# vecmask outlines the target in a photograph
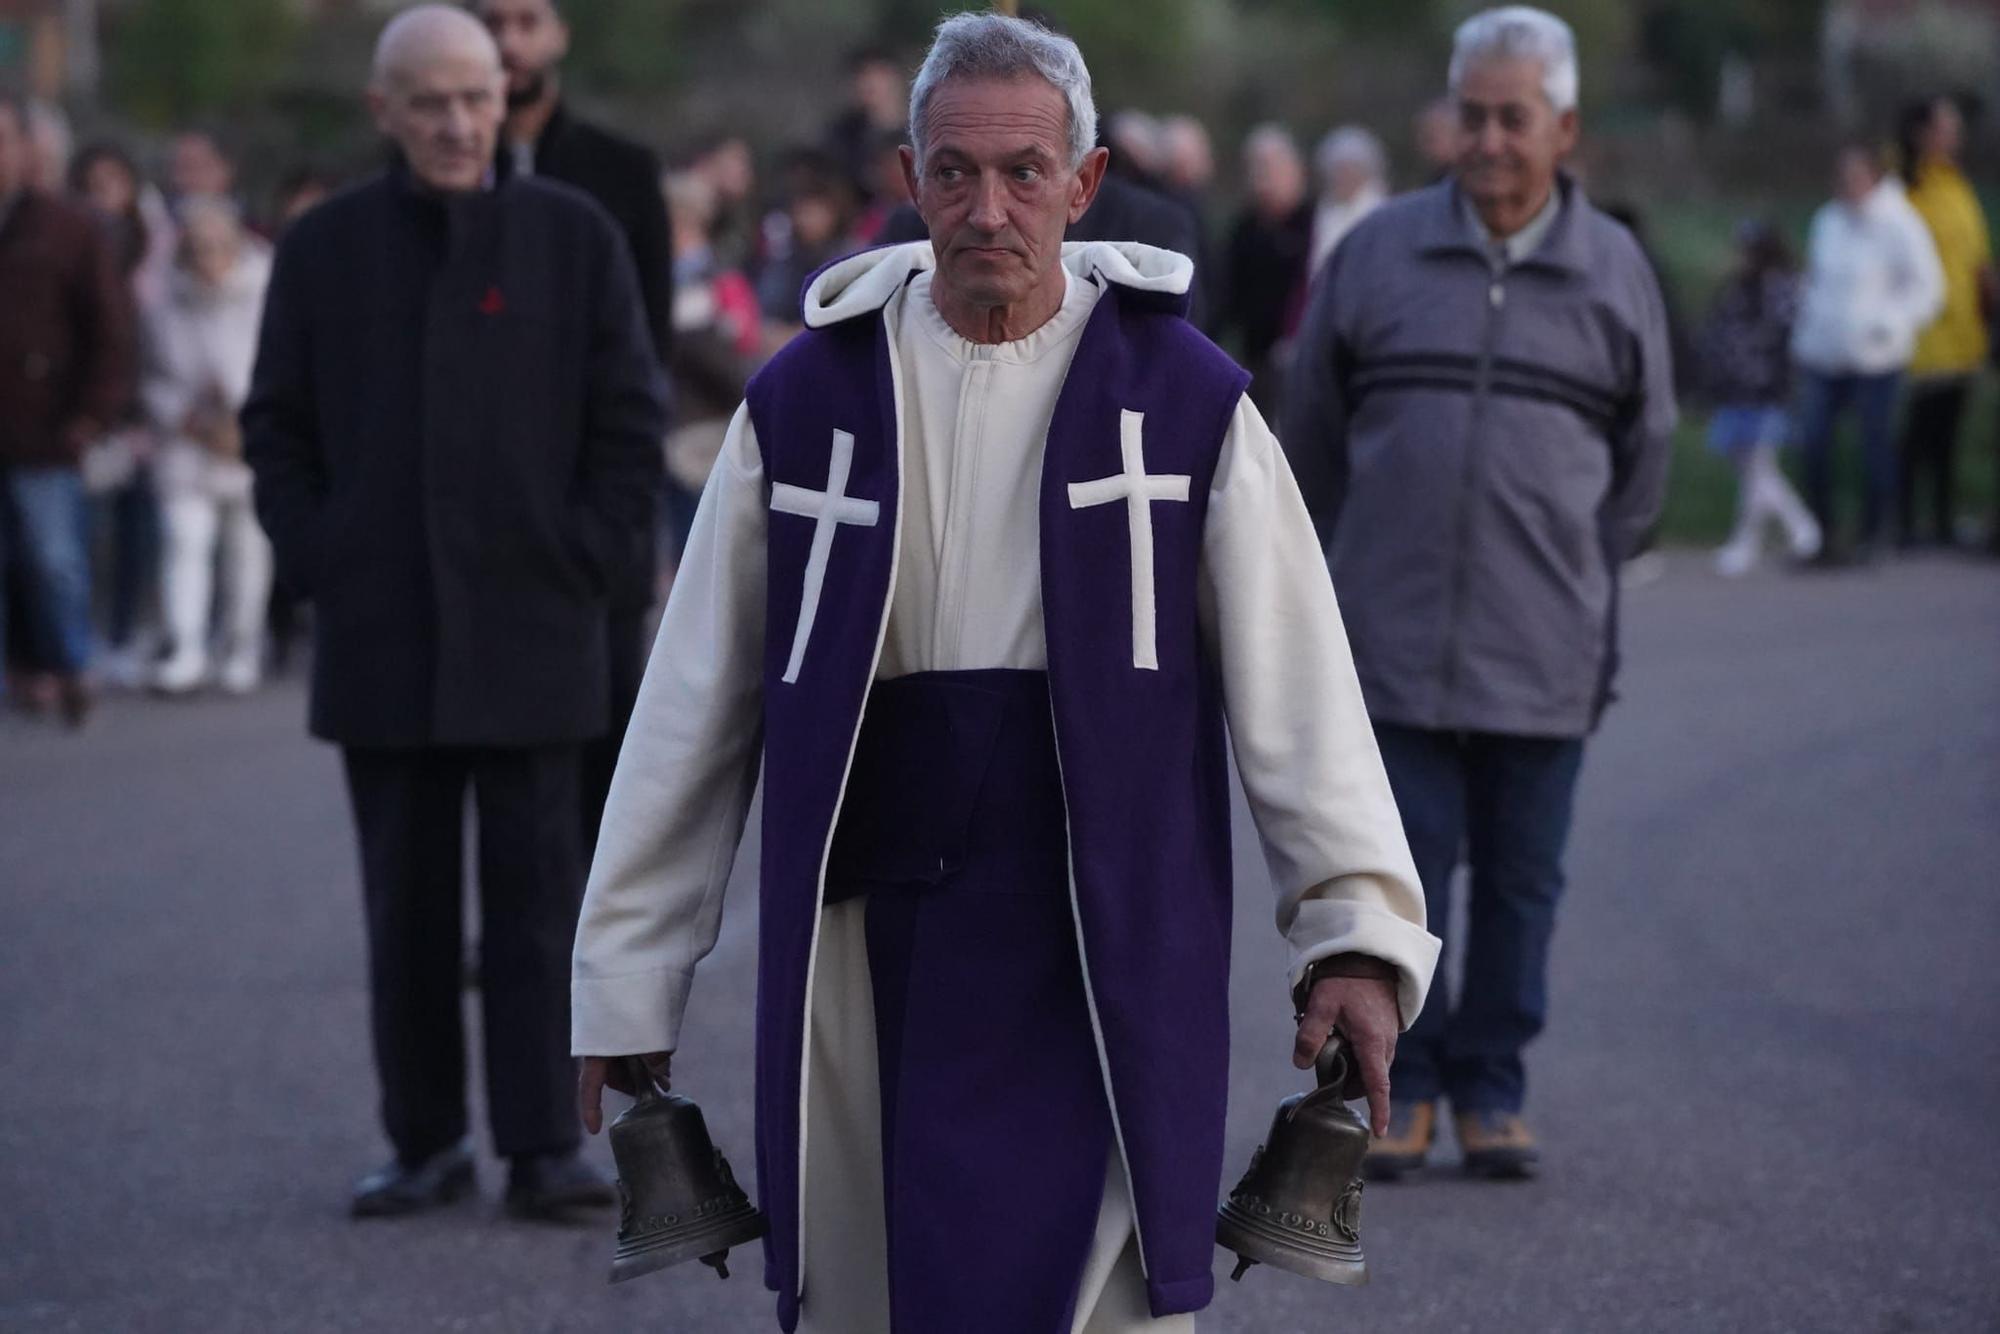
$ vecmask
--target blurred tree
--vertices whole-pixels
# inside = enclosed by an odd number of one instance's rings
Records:
[[[1640,26],[1640,51],[1644,61],[1663,77],[1666,97],[1684,110],[1705,117],[1716,108],[1719,81],[1725,59],[1732,55],[1753,59],[1779,52],[1811,51],[1816,46],[1825,0],[1764,0],[1754,5],[1735,0],[1656,0],[1647,7]]]
[[[164,125],[243,106],[272,86],[286,73],[287,58],[299,33],[297,7],[286,0],[153,0],[107,18],[108,77],[105,83],[115,104],[127,114],[149,124]]]

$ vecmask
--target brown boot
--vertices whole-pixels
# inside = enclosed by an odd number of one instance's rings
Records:
[[[1435,1137],[1437,1110],[1434,1101],[1392,1102],[1388,1135],[1370,1141],[1363,1165],[1364,1173],[1369,1180],[1393,1181],[1422,1167]]]
[[[1487,1111],[1460,1113],[1455,1116],[1455,1128],[1463,1156],[1463,1164],[1467,1174],[1494,1180],[1518,1180],[1533,1177],[1538,1165],[1539,1153],[1533,1136],[1519,1115],[1505,1112]]]

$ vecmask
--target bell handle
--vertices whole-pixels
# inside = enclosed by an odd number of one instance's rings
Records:
[[[624,1061],[635,1099],[642,1102],[667,1095],[671,1085],[662,1082],[640,1056],[630,1056]]]
[[[1342,1091],[1353,1063],[1353,1058],[1342,1035],[1337,1030],[1331,1033],[1315,1059],[1316,1088],[1299,1106],[1322,1103],[1330,1099],[1342,1099]]]

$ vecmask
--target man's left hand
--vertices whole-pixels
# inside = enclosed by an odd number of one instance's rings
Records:
[[[1331,1034],[1337,1030],[1351,1047],[1358,1070],[1350,1070],[1345,1096],[1366,1095],[1373,1135],[1383,1137],[1388,1131],[1390,1090],[1389,1069],[1401,1025],[1395,985],[1393,981],[1356,977],[1325,977],[1314,983],[1298,1026],[1293,1062],[1301,1069],[1311,1068]]]

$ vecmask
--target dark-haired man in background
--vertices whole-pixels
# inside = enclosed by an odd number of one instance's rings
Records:
[[[633,259],[656,357],[663,367],[670,352],[672,297],[672,234],[657,161],[650,150],[573,115],[562,100],[559,67],[569,50],[570,32],[555,0],[471,0],[470,7],[485,24],[499,49],[506,78],[506,116],[496,157],[502,175],[537,175],[577,188],[597,200],[624,233]],[[593,845],[606,794],[636,695],[646,651],[645,622],[655,594],[655,544],[649,532],[622,559],[613,580],[610,628],[612,714],[610,732],[586,747],[580,784],[584,841]]]

